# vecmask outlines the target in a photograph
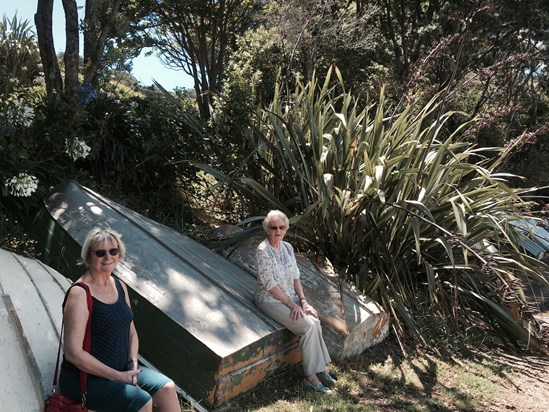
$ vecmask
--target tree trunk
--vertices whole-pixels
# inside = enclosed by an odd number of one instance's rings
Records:
[[[78,18],[77,5],[75,0],[63,0],[63,5],[65,14],[66,47],[64,56],[65,68],[65,89],[67,93],[74,93],[78,86],[79,56],[79,37]]]
[[[37,31],[38,43],[44,74],[47,94],[50,98],[57,94],[62,93],[63,89],[62,80],[58,63],[55,51],[52,28],[53,0],[38,0],[37,7],[37,11],[34,17]]]
[[[149,29],[147,34],[155,44],[156,48],[162,52],[165,62],[170,66],[180,68],[193,77],[197,103],[202,119],[209,119],[214,95],[219,92],[222,84],[223,74],[228,56],[229,45],[234,44],[235,38],[250,26],[254,11],[258,10],[261,2],[256,0],[202,0],[198,1],[168,0],[161,2],[151,0],[145,2],[150,12],[148,16]]]
[[[103,56],[104,49],[104,45],[106,38],[112,31],[115,25],[120,6],[121,0],[110,0],[111,6],[110,11],[104,21],[100,23],[99,12],[99,8],[96,2],[87,0],[84,21],[84,83],[90,83],[97,88],[98,78],[98,72],[99,64]]]

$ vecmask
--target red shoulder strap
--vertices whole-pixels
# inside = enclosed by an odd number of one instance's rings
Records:
[[[64,308],[70,290],[75,286],[81,287],[86,290],[87,304],[89,314],[83,344],[83,349],[88,352],[90,352],[91,346],[91,321],[93,305],[92,297],[88,285],[82,282],[75,282],[67,291],[62,306]],[[57,358],[53,381],[54,388],[57,384],[59,365],[61,344],[62,342],[63,329],[64,323],[62,323],[58,349]],[[85,395],[87,391],[87,372],[80,371],[80,383],[83,405],[85,402]]]

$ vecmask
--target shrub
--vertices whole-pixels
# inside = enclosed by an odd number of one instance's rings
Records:
[[[455,330],[482,322],[504,331],[507,337],[541,348],[542,335],[522,294],[519,278],[523,276],[543,280],[539,270],[540,262],[523,253],[516,240],[516,230],[509,222],[521,218],[529,205],[520,198],[527,190],[512,188],[506,184],[507,175],[498,173],[498,167],[513,149],[477,148],[459,138],[468,124],[450,129],[447,125],[453,114],[442,112],[436,98],[420,108],[411,103],[401,111],[393,113],[381,94],[378,101],[361,102],[343,89],[343,80],[337,69],[338,83],[332,87],[330,72],[322,85],[315,78],[308,84],[299,84],[294,91],[283,93],[280,86],[270,109],[261,111],[254,161],[261,173],[253,178],[244,175],[229,181],[242,190],[252,190],[273,208],[281,209],[291,216],[296,240],[332,261],[342,276],[357,286],[361,291],[378,299],[393,317],[396,330],[408,331],[423,339],[416,320],[427,314],[434,315]],[[485,154],[498,155],[492,161]]]
[[[31,25],[29,21],[19,19],[16,14],[11,20],[4,15],[0,21],[0,95],[6,96],[13,92],[16,88],[32,86],[34,80],[38,77],[40,58],[38,49],[36,45],[34,34],[31,29]]]

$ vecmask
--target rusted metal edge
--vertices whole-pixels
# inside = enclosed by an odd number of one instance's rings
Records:
[[[218,379],[213,392],[214,400],[212,403],[214,407],[213,411],[220,409],[224,410],[226,402],[232,399],[236,399],[242,396],[250,390],[254,389],[256,385],[251,386],[247,389],[234,396],[225,394],[225,396],[219,392],[229,388],[228,382],[239,376],[245,379],[250,376],[246,372],[253,371],[268,371],[268,366],[283,359],[287,359],[286,367],[276,374],[285,373],[289,370],[299,365],[301,358],[299,350],[299,341],[297,340],[289,346],[275,352],[270,352],[270,356],[259,359]],[[266,378],[270,378],[275,375],[271,375]],[[267,369],[261,367],[266,365]],[[263,381],[265,376],[260,379]],[[290,359],[296,359],[293,361]]]

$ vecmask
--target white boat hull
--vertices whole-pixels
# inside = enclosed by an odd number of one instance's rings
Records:
[[[26,258],[0,248],[0,346],[2,353],[0,360],[0,409],[7,411],[42,411],[44,398],[51,392],[56,354],[62,317],[61,305],[65,292],[71,284],[69,280],[51,268],[36,260]]]

